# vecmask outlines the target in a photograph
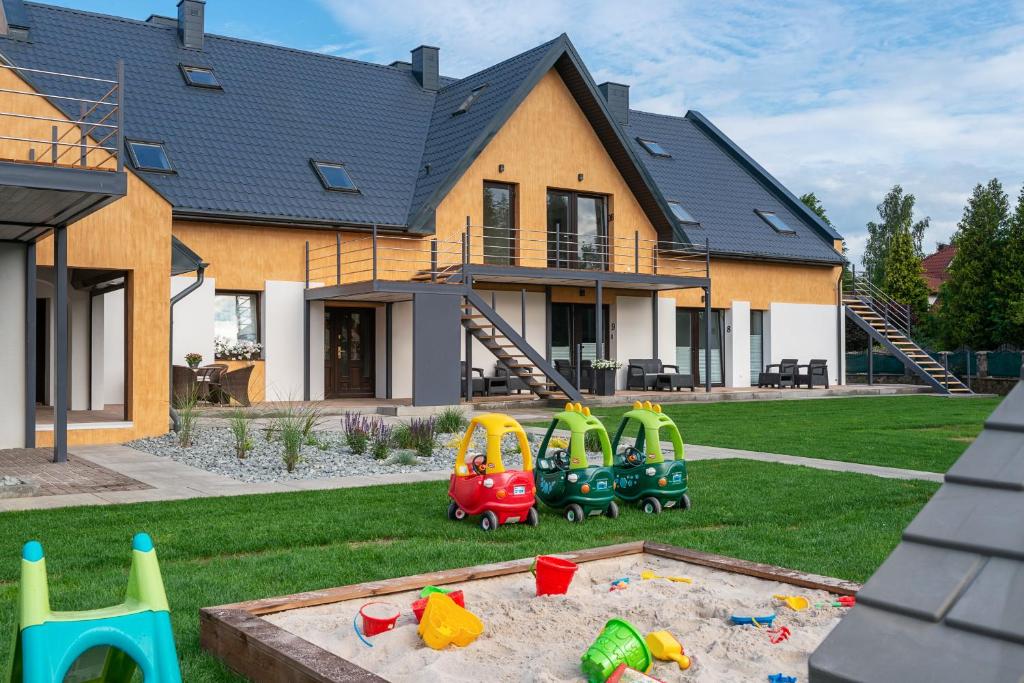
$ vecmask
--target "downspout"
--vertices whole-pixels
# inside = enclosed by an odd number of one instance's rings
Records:
[[[840,269],[836,290],[837,294],[837,316],[836,320],[837,328],[837,375],[836,382],[838,386],[846,385],[845,370],[845,354],[843,353],[844,339],[843,323],[844,317],[843,290],[843,279],[845,272],[845,264]],[[868,343],[872,343],[870,337]]]
[[[169,364],[168,368],[169,374],[169,410],[173,431],[178,432],[180,428],[179,417],[173,405],[173,338],[174,316],[174,305],[202,286],[205,278],[205,270],[209,264],[201,262],[196,270],[197,276],[196,281],[178,293],[172,296],[170,300],[169,350]]]

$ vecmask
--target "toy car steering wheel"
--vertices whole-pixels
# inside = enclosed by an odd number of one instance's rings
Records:
[[[642,466],[646,461],[646,454],[633,446],[626,446],[623,452],[624,464],[630,467],[635,467]]]
[[[478,475],[482,475],[486,474],[486,467],[487,457],[483,454],[478,454],[471,459],[470,464],[471,469]]]
[[[558,469],[565,470],[569,469],[570,465],[570,457],[566,449],[558,449],[552,455],[552,459],[555,465]]]

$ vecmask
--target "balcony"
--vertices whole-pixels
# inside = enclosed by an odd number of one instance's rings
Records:
[[[707,286],[710,277],[708,246],[644,239],[636,231],[587,239],[545,230],[519,229],[512,231],[469,225],[454,238],[420,237],[374,230],[369,234],[336,233],[332,243],[306,246],[307,299],[331,299],[343,293],[363,292],[365,300],[397,300],[401,295],[424,286],[493,283],[589,286],[599,280],[604,284],[624,289],[665,290]]]
[[[0,63],[0,240],[29,242],[37,240],[56,227],[69,225],[126,194],[127,180],[123,167],[123,66],[119,62],[114,79],[69,74],[21,67]]]

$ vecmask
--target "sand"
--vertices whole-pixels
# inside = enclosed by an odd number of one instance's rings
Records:
[[[693,665],[682,672],[675,663],[656,661],[650,674],[666,681],[766,681],[769,674],[783,673],[807,680],[807,658],[841,618],[843,608],[813,608],[813,603],[833,600],[829,594],[643,554],[582,563],[567,595],[536,597],[533,577],[528,573],[447,585],[464,590],[466,607],[481,617],[486,631],[469,647],[435,651],[422,644],[410,606],[419,591],[379,597],[396,604],[404,610],[394,630],[371,638],[372,650],[361,643],[352,629],[353,618],[366,599],[293,610],[263,617],[279,626],[395,683],[433,681],[473,682],[520,681],[555,683],[582,681],[578,660],[610,617],[629,620],[644,634],[656,630],[669,630],[682,644]],[[763,615],[775,612],[775,626],[788,626],[793,633],[787,641],[772,645],[764,629],[730,624],[729,615]],[[803,595],[812,601],[812,608],[798,613],[772,599],[773,594]],[[659,580],[640,581],[640,572],[646,568],[663,575],[693,577],[693,585]],[[609,593],[610,581],[625,576],[630,578],[630,588]]]

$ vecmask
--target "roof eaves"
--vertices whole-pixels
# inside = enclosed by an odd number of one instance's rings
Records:
[[[187,273],[196,271],[209,265],[203,259],[190,248],[176,237],[172,235],[171,244],[172,255],[171,266],[171,275],[181,275]]]
[[[828,240],[831,247],[834,240],[841,240],[842,236],[819,217],[727,136],[698,111],[689,110],[684,117],[692,122],[714,142],[730,155],[777,197],[781,202],[815,228],[820,235]]]

